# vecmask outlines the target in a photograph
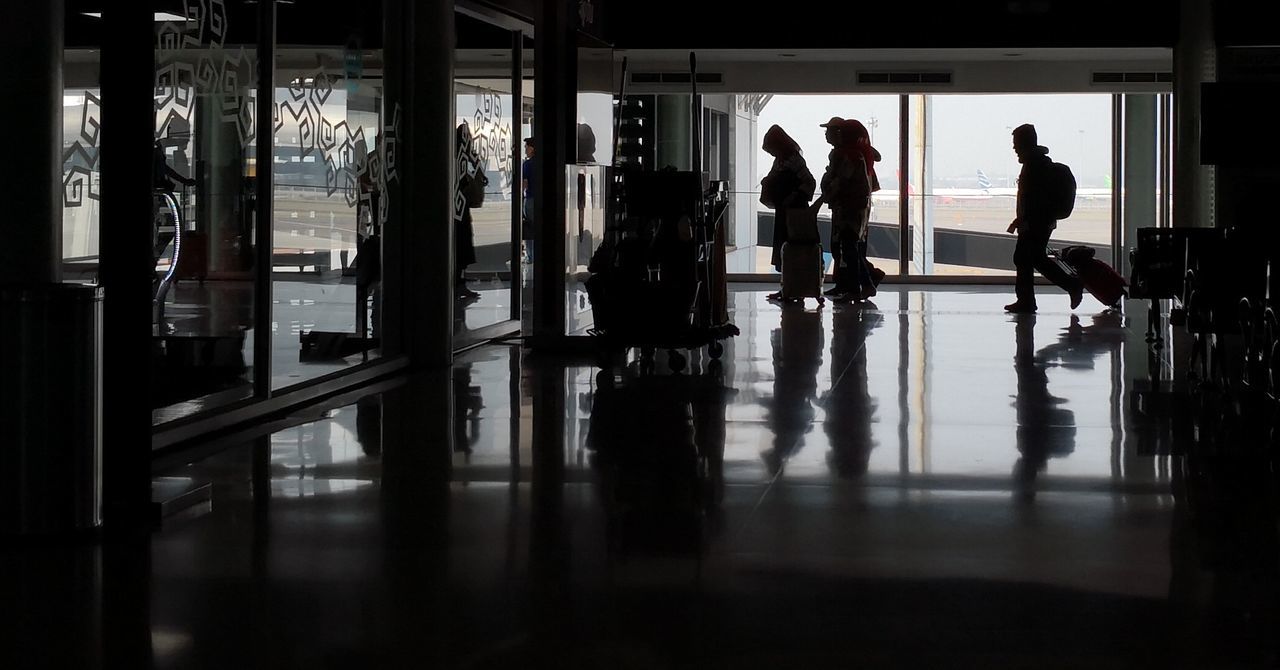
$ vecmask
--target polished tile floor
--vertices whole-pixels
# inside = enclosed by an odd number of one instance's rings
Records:
[[[416,377],[389,391],[294,420],[273,433],[164,474],[214,483],[211,512],[170,522],[150,536],[90,547],[20,546],[2,551],[6,598],[28,614],[7,631],[24,667],[821,668],[882,667],[1271,667],[1276,662],[1277,542],[1272,452],[1223,438],[1227,419],[1170,382],[1172,354],[1148,349],[1141,318],[1102,312],[1090,302],[1072,315],[1063,296],[1044,295],[1038,316],[1006,316],[1003,289],[884,289],[871,306],[772,306],[760,291],[733,292],[734,319],[742,330],[719,363],[698,352],[682,374],[669,373],[666,353],[607,370],[493,346],[471,351],[446,375]]]

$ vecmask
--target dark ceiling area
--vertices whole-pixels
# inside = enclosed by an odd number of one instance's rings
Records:
[[[1177,38],[1179,2],[1170,0],[969,0],[943,3],[925,2],[837,3],[818,1],[777,3],[761,13],[750,14],[741,0],[594,0],[594,10],[609,42],[619,49],[753,49],[776,50],[875,48],[1053,48],[1173,47]],[[381,47],[383,0],[354,3],[335,0],[299,0],[277,4],[277,43],[283,46],[343,46],[355,36],[364,49]],[[1220,46],[1280,45],[1280,4],[1219,0],[1214,3],[1214,31]],[[103,20],[85,14],[104,11],[112,0],[67,0],[68,47],[100,47]],[[256,43],[258,1],[254,0],[224,0],[228,27],[227,44]],[[457,47],[465,49],[508,48],[509,32],[470,18],[459,18]],[[530,13],[529,0],[469,0],[472,5],[524,16]],[[183,15],[184,0],[151,0],[153,11]]]
[[[744,3],[722,0],[691,1],[651,0],[644,2],[610,2],[607,11],[610,40],[619,48],[779,49],[926,48],[1173,47],[1177,32],[1177,3],[1166,0],[969,0],[943,3],[919,2],[838,3],[811,1],[772,3],[759,13],[746,12]]]

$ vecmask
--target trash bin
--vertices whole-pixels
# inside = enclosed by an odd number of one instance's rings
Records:
[[[102,494],[101,376],[100,371],[102,289],[82,284],[53,284],[40,286],[0,286],[0,531],[1,535],[49,535],[91,530],[102,525]]]

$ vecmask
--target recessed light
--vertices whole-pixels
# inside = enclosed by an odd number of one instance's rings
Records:
[[[797,56],[797,54],[791,53],[780,53],[779,56],[785,58],[793,58]]]
[[[1020,57],[1024,54],[1020,53],[1006,53],[1002,54],[1005,57]]]

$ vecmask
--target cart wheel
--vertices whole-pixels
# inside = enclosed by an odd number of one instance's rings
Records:
[[[679,372],[683,371],[686,365],[686,358],[676,350],[673,349],[668,351],[668,361],[670,368],[673,372]]]
[[[712,360],[707,365],[707,373],[713,376],[720,376],[723,371],[723,363],[719,360]]]
[[[708,353],[712,359],[720,359],[724,352],[724,346],[718,341],[713,341],[708,344]]]

